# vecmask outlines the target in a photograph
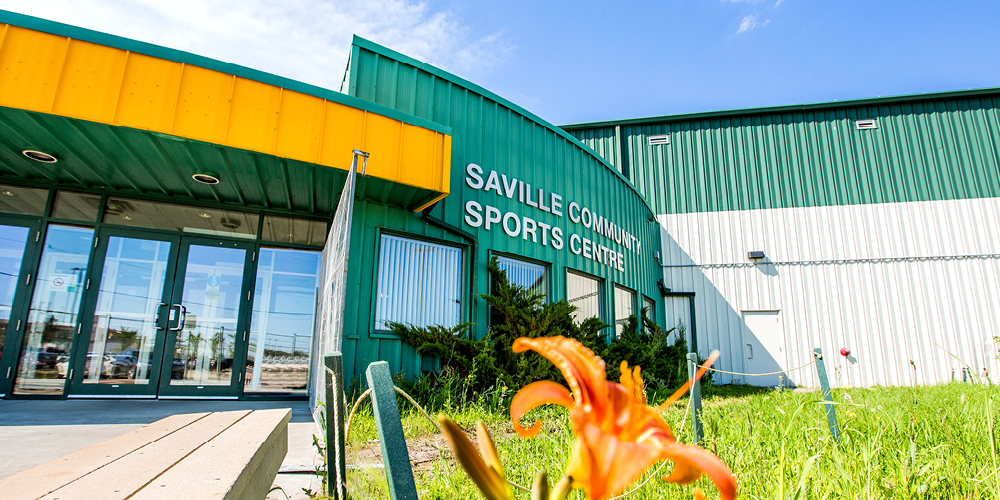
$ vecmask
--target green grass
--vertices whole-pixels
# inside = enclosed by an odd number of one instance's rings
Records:
[[[996,435],[1000,425],[1000,394],[995,386],[956,383],[938,386],[837,390],[833,393],[842,434],[840,445],[831,438],[819,392],[803,393],[742,387],[705,387],[703,403],[704,446],[726,462],[737,477],[741,498],[874,498],[911,499],[925,498],[1000,499],[1000,474]],[[488,423],[510,480],[527,487],[541,467],[548,469],[552,482],[558,479],[570,451],[572,438],[566,410],[550,407],[534,411],[528,418],[542,418],[544,429],[536,439],[522,439],[513,433],[504,402],[510,394],[492,393],[465,407],[440,409],[465,429],[472,429],[478,419]],[[416,475],[420,498],[483,498],[458,466],[444,457],[451,455],[445,451],[428,470]],[[691,486],[701,487],[711,499],[719,496],[707,477],[692,485],[681,487],[654,478],[627,497],[632,499],[691,498]],[[382,469],[363,469],[348,475],[353,498],[388,498]],[[427,442],[436,429],[401,399],[400,404],[408,442]],[[360,409],[349,437],[354,450],[377,438],[370,407]],[[687,402],[684,398],[663,415],[675,430],[680,426]],[[690,421],[679,441],[690,442]],[[650,398],[653,403],[664,399],[665,393]],[[669,464],[657,474],[663,476],[671,469]],[[575,492],[570,498],[583,498],[582,492]]]

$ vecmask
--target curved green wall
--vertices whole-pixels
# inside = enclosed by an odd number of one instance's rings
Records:
[[[362,305],[353,316],[349,309],[344,348],[348,373],[361,373],[370,361],[388,359],[393,370],[411,374],[433,366],[389,333],[374,331],[373,306],[378,236],[382,232],[404,233],[465,246],[464,319],[475,322],[477,335],[484,335],[488,322],[487,307],[478,294],[490,291],[486,265],[492,253],[499,252],[548,264],[550,275],[550,296],[554,301],[566,298],[565,277],[568,268],[604,279],[603,321],[613,323],[613,284],[618,284],[637,291],[636,309],[641,307],[642,295],[657,301],[656,317],[662,317],[662,300],[656,283],[663,275],[653,253],[660,251],[659,227],[653,218],[653,211],[628,180],[603,159],[567,133],[487,90],[433,67],[356,37],[351,52],[349,94],[452,128],[451,193],[426,214],[439,222],[428,223],[421,215],[373,203],[359,203],[356,207],[352,248],[350,303]],[[601,234],[595,231],[596,216],[587,228],[583,208],[617,227]],[[583,255],[583,237],[602,247],[601,262]],[[500,214],[501,222],[486,229],[486,214]],[[537,229],[526,237],[520,229],[533,223]],[[563,244],[552,237],[558,227]],[[497,183],[490,183],[489,176],[495,170]]]

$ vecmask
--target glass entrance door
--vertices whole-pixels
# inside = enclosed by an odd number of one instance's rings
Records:
[[[17,222],[12,220],[0,224],[0,397],[10,393],[16,367],[21,328],[25,320],[23,312],[27,285],[31,277],[27,271],[32,267],[28,261],[34,253],[34,248],[39,234],[38,223],[34,221]]]
[[[89,334],[83,334],[75,349],[74,375],[71,379],[70,396],[155,397],[158,386],[166,329],[175,311],[169,305],[173,284],[180,238],[125,230],[106,230],[101,232],[94,269],[101,271],[93,277],[96,285],[91,287],[84,317],[91,317]]]
[[[251,243],[224,242],[190,238],[185,238],[182,245],[171,305],[179,318],[170,325],[165,346],[165,360],[160,380],[160,397],[237,397],[240,393],[246,355],[249,308],[251,296],[250,276],[253,247]]]
[[[239,395],[246,349],[246,321],[250,291],[247,271],[252,253],[252,244],[183,237],[121,229],[104,229],[98,238],[94,282],[90,287],[84,313],[84,330],[78,337],[70,380],[70,397],[235,397]]]

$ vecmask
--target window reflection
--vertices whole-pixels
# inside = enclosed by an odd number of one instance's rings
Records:
[[[506,271],[507,277],[509,282],[520,286],[533,292],[540,294],[544,297],[547,297],[548,287],[548,276],[546,270],[546,266],[527,262],[502,256],[497,257],[499,269]]]
[[[244,393],[265,392],[298,392],[307,390],[309,376],[309,365],[320,260],[320,252],[267,248],[262,248],[258,260],[253,316],[251,325]]]
[[[418,326],[441,325],[449,328],[458,324],[461,312],[461,249],[388,235],[382,235],[381,239],[378,274],[378,291],[375,324],[376,329],[385,330],[388,322],[396,322]]]
[[[577,310],[573,313],[574,321],[578,324],[591,317],[601,317],[601,304],[603,300],[601,282],[593,278],[572,272],[568,272],[566,277],[567,297],[567,301],[572,305],[577,307]]]
[[[2,358],[6,336],[12,311],[13,302],[19,279],[24,252],[30,231],[27,227],[0,225],[0,360]]]
[[[153,356],[157,334],[156,325],[158,316],[167,304],[161,304],[171,243],[162,241],[137,239],[113,236],[109,240],[100,281],[99,292],[83,376],[83,383],[135,384],[142,385],[148,384],[155,368]]]
[[[615,312],[615,325],[616,337],[620,337],[625,325],[628,321],[629,316],[634,315],[635,292],[615,284],[614,290]]]
[[[93,229],[65,226],[50,225],[46,235],[44,247],[34,286],[34,291],[23,336],[22,350],[14,390],[15,394],[62,394],[75,329],[86,276],[93,235]]]

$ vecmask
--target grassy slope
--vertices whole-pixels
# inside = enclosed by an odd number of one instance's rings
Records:
[[[1000,426],[1000,398],[996,386],[954,384],[928,387],[837,390],[834,395],[844,441],[839,445],[832,441],[818,391],[811,393],[708,386],[704,400],[705,447],[722,458],[731,468],[739,481],[740,498],[1000,498],[1000,478],[996,442]],[[529,486],[533,476],[543,465],[555,476],[567,461],[572,439],[565,410],[554,408],[537,410],[531,416],[543,419],[545,428],[537,438],[526,440],[513,435],[503,402],[505,394],[490,394],[464,409],[441,409],[468,430],[480,419],[489,424],[510,480]],[[417,476],[420,498],[482,498],[461,470],[443,458],[429,471]],[[351,473],[350,482],[355,498],[386,498],[381,468]],[[690,486],[680,487],[654,479],[628,496],[632,499],[691,498]],[[415,441],[435,431],[431,424],[401,403],[408,440]],[[360,410],[351,432],[352,444],[377,439],[370,409]],[[684,417],[685,398],[663,415],[676,431]],[[712,498],[718,498],[713,486],[705,477],[697,483]],[[690,422],[679,440],[690,442]],[[656,475],[666,475],[669,464]],[[570,498],[584,498],[578,491]]]

